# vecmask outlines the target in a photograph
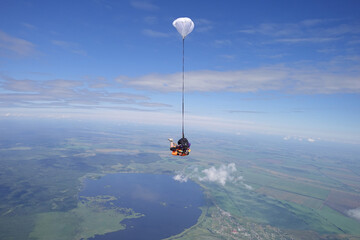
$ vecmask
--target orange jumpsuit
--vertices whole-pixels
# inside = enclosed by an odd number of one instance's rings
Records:
[[[172,151],[172,155],[185,156],[189,155],[189,154],[191,151],[191,149],[186,149],[188,150],[184,151],[181,149],[177,149]]]

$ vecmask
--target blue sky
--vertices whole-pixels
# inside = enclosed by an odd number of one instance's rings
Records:
[[[181,127],[181,86],[182,52],[181,37],[171,23],[178,17],[189,17],[195,22],[195,30],[185,39],[186,99],[186,127],[210,129],[238,134],[251,132],[273,134],[304,141],[330,140],[360,144],[360,1],[155,1],[130,0],[126,1],[87,0],[79,1],[25,1],[1,0],[0,5],[0,118],[17,117],[88,119],[110,120],[124,122],[157,124]]]

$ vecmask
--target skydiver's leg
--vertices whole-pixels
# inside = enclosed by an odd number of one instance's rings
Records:
[[[173,141],[173,139],[171,138],[167,139],[170,141],[170,150],[175,151],[177,146]]]

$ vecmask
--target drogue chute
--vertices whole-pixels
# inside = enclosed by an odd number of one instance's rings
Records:
[[[173,21],[173,25],[177,30],[179,32],[183,39],[185,39],[186,36],[192,32],[194,28],[194,24],[192,20],[190,18],[186,17],[180,17],[182,18],[177,18],[177,19]]]

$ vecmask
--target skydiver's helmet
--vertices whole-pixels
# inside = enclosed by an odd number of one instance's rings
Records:
[[[182,138],[178,140],[178,144],[179,148],[183,149],[184,150],[189,149],[191,145],[186,138]]]

